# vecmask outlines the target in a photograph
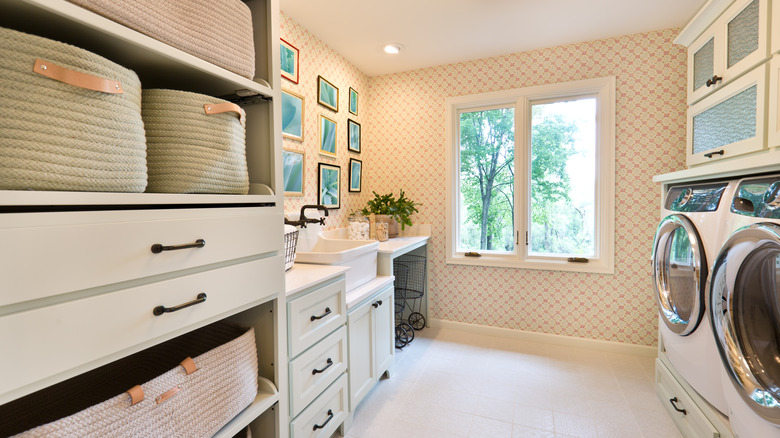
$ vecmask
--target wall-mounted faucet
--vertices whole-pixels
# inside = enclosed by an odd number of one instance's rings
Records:
[[[324,216],[328,217],[328,210],[326,206],[320,205],[305,205],[301,207],[300,213],[299,220],[295,221],[291,221],[285,218],[284,223],[289,225],[298,226],[302,228],[306,228],[306,224],[311,223],[317,223],[321,225],[325,225],[325,219],[326,218],[322,217],[318,219],[308,218],[305,215],[305,210],[310,209],[315,209],[320,210],[324,212]]]

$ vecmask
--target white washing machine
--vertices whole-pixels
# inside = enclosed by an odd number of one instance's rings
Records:
[[[710,310],[709,315],[719,351],[723,389],[727,400],[730,422],[735,435],[742,438],[780,438],[780,174],[769,177],[747,178],[740,181],[736,187],[725,225],[728,235],[715,261],[711,275],[709,293]]]
[[[696,392],[717,410],[725,415],[728,407],[723,393],[717,348],[706,312],[706,290],[709,268],[719,249],[725,213],[728,209],[733,183],[729,181],[722,182],[680,185],[671,187],[666,195],[662,209],[662,218],[655,235],[652,258],[655,301],[659,310],[659,328],[662,345],[671,364]]]

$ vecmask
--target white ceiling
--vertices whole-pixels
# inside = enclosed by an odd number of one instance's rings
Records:
[[[280,0],[281,10],[366,74],[374,76],[578,42],[629,34],[684,26],[707,0],[398,0],[388,1],[366,0]],[[399,55],[386,55],[381,48],[388,43],[400,43],[405,47]]]

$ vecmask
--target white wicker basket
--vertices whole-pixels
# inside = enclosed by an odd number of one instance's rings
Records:
[[[79,48],[48,39],[0,27],[0,190],[33,190],[143,192],[146,185],[146,152],[145,137],[141,115],[141,83],[134,72],[95,54]]]
[[[136,437],[165,436],[210,437],[255,400],[257,394],[258,366],[254,331],[217,323],[197,330],[54,386],[14,401],[0,407],[0,436],[17,433],[23,425],[46,423],[20,433],[18,437]]]
[[[244,110],[232,103],[216,98],[196,93],[175,90],[149,89],[143,91],[142,114],[147,136],[148,192],[171,193],[204,193],[247,194],[249,189],[245,136]]]
[[[109,0],[68,0],[71,2],[193,55],[250,79],[254,78],[255,64],[255,54],[251,11],[241,0],[127,0],[123,1]]]

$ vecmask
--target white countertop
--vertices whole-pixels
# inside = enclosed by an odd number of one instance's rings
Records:
[[[296,263],[291,269],[285,272],[285,276],[286,296],[289,297],[316,284],[336,277],[347,271],[349,267],[334,265],[323,265]]]
[[[430,237],[431,236],[407,236],[403,237],[398,237],[389,239],[383,242],[379,242],[378,254],[393,254],[401,252],[404,253],[426,244]]]
[[[363,285],[354,289],[346,293],[346,304],[348,310],[358,304],[366,298],[370,296],[389,285],[393,283],[394,277],[392,276],[377,276],[375,279],[371,280]]]

